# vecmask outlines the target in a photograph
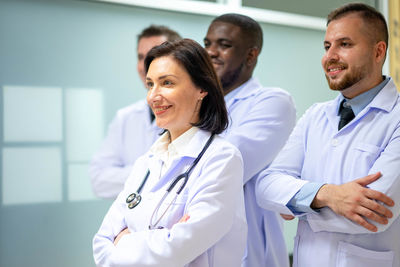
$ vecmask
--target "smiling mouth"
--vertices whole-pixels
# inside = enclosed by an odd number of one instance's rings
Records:
[[[212,59],[212,64],[215,65],[223,65],[223,62],[220,60],[216,59]]]
[[[173,106],[171,105],[168,106],[156,107],[153,108],[153,111],[156,115],[162,113],[166,110],[170,108],[171,107]]]
[[[335,75],[346,69],[346,67],[344,66],[337,66],[333,67],[327,67],[327,74],[331,76]]]

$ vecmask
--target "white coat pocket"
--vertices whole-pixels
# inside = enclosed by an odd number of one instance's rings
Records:
[[[393,251],[375,251],[367,249],[351,244],[343,242],[339,242],[338,247],[337,262],[336,267],[353,267],[357,266],[370,267],[386,267],[393,266],[393,261],[394,255]]]
[[[378,146],[372,144],[364,143],[360,143],[362,142],[355,144],[355,150],[358,155],[359,156],[360,156],[359,160],[364,160],[370,167],[372,163],[376,161],[383,149]]]

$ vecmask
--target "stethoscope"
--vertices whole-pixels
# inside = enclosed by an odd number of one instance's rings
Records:
[[[203,155],[211,143],[215,135],[216,134],[212,134],[197,157],[192,163],[190,167],[187,170],[187,171],[177,176],[168,187],[166,191],[154,210],[150,219],[149,229],[162,229],[162,226],[157,227],[158,224],[164,216],[170,207],[176,200],[178,196],[184,188],[188,180],[189,176],[191,172],[200,160]],[[133,209],[140,203],[142,198],[140,194],[150,174],[150,170],[147,170],[146,174],[142,182],[138,188],[136,192],[132,193],[126,198],[126,202],[129,209]],[[159,218],[155,218],[155,214],[157,214],[163,202],[169,194],[182,178],[183,180],[173,199],[166,208]]]

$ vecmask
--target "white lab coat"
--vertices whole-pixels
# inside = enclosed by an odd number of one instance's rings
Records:
[[[89,173],[91,180],[93,190],[96,196],[103,198],[116,198],[123,188],[124,184],[130,173],[134,162],[141,156],[146,153],[162,131],[155,123],[150,120],[150,111],[146,100],[141,100],[131,105],[120,109],[109,126],[108,133],[101,146],[94,155],[90,163]]]
[[[377,95],[352,121],[339,131],[337,129],[339,118],[338,113],[339,97],[332,101],[313,105],[300,120],[284,148],[268,169],[260,175],[256,189],[258,203],[263,207],[287,214],[292,213],[286,205],[302,186],[309,181],[336,184],[342,184],[378,171],[382,172],[382,177],[368,186],[373,189],[389,195],[395,202],[395,206],[391,208],[393,216],[387,225],[375,224],[379,227],[376,233],[371,232],[342,216],[337,215],[327,207],[318,212],[305,214],[299,221],[294,251],[294,266],[307,267],[329,266],[334,267],[372,267],[400,266],[400,101],[399,95],[392,80],[387,84]]]
[[[162,162],[149,152],[137,160],[123,190],[112,205],[93,241],[94,260],[98,266],[154,266],[173,267],[186,266],[195,267],[220,266],[239,267],[245,250],[247,228],[245,217],[242,185],[243,165],[240,153],[235,147],[216,135],[210,146],[194,169],[185,188],[160,222],[164,229],[148,230],[150,218],[159,200],[172,180],[187,169],[200,152],[211,134],[200,129],[191,140],[186,149],[185,155],[173,161],[171,166],[160,179]],[[127,196],[138,189],[148,169],[150,170],[150,175],[142,192],[142,201],[138,206],[129,210],[125,201]],[[131,234],[123,236],[117,245],[113,244],[114,238],[127,226]],[[184,214],[188,214],[190,218],[186,223],[177,223]],[[166,200],[162,205],[161,209],[168,204]]]
[[[292,98],[287,92],[279,88],[271,87],[263,87],[254,77],[246,82],[225,97],[226,104],[230,120],[229,128],[221,135],[227,140],[238,148],[242,155],[244,164],[244,191],[246,214],[248,229],[247,251],[243,261],[242,267],[256,267],[260,266],[277,267],[289,267],[289,259],[283,234],[283,220],[277,212],[263,209],[256,204],[255,186],[258,173],[271,163],[284,145],[296,122],[296,112]]]

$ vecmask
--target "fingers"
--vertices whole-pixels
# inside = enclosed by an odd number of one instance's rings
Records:
[[[295,217],[291,215],[284,214],[280,214],[281,217],[285,220],[293,220]]]
[[[188,214],[187,214],[183,215],[183,216],[179,221],[179,223],[182,223],[188,221],[190,217]]]
[[[373,212],[380,216],[380,217],[391,218],[393,217],[393,213],[387,208],[383,205],[379,203],[374,200],[368,199],[364,199],[361,204],[364,207],[372,212]],[[368,216],[367,218],[369,218]],[[372,219],[371,217],[370,219]]]
[[[353,215],[348,217],[346,216],[349,219],[363,227],[372,232],[377,232],[377,227],[374,225],[365,220],[364,218],[357,214],[353,214]]]
[[[123,236],[127,234],[130,234],[130,230],[129,232],[128,228],[123,229],[117,236],[116,236],[114,241],[114,245],[117,245],[119,241],[122,237]]]
[[[381,173],[379,172],[366,176],[355,180],[353,181],[365,187],[366,186],[370,184],[375,181],[381,177]]]
[[[389,197],[381,192],[371,189],[367,188],[366,187],[364,191],[365,196],[376,201],[379,201],[386,205],[391,207],[395,204],[393,200]]]
[[[360,206],[359,208],[358,206],[356,213],[361,216],[375,222],[382,224],[387,224],[388,222],[388,217],[384,216],[381,215],[374,211],[364,207]]]

